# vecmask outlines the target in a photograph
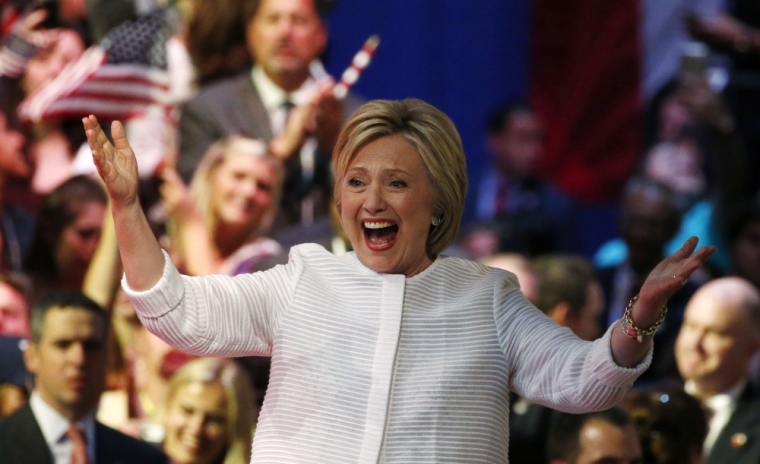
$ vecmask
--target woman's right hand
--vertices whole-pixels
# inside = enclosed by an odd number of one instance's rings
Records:
[[[99,174],[106,186],[114,208],[122,208],[138,204],[138,174],[136,158],[127,140],[123,125],[118,121],[114,121],[112,125],[112,136],[114,140],[114,145],[110,142],[101,128],[95,116],[91,115],[83,119],[83,122],[88,142],[92,151],[93,159]]]

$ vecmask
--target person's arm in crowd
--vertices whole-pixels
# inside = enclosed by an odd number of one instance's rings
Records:
[[[650,273],[641,288],[638,299],[632,307],[631,318],[636,327],[645,330],[655,325],[660,317],[669,298],[679,290],[686,283],[693,272],[702,265],[716,251],[715,247],[703,247],[695,252],[698,240],[695,236],[686,241],[682,248],[659,263]],[[620,367],[634,367],[642,361],[652,345],[652,337],[648,336],[638,340],[623,330],[622,320],[615,324],[612,334],[611,341],[612,358]]]
[[[120,272],[119,251],[110,203],[103,218],[103,225],[98,246],[85,274],[82,291],[86,295],[105,308],[111,308],[119,282]]]
[[[691,19],[688,23],[690,33],[697,38],[718,46],[730,48],[740,53],[760,53],[760,30],[747,25],[736,18],[727,13],[723,13],[709,19]]]
[[[702,79],[690,79],[686,78],[682,80],[679,97],[696,117],[710,132],[717,177],[717,186],[715,211],[720,224],[724,224],[731,208],[739,201],[750,196],[752,192],[749,162],[745,148],[735,130],[735,121],[723,102],[720,96],[711,90],[708,83]]]
[[[40,27],[46,18],[46,12],[42,10],[35,10],[20,20],[12,35],[6,41],[0,49],[0,78],[20,79],[23,75],[29,61],[42,50],[49,47],[55,43],[58,37],[58,33],[55,29],[49,30]]]
[[[116,235],[127,282],[132,289],[138,291],[150,289],[158,282],[162,275],[165,262],[160,246],[151,229],[139,202],[138,193],[138,174],[135,156],[126,138],[123,125],[117,121],[112,124],[113,145],[108,139],[93,115],[83,119],[83,123],[96,167],[105,184],[110,197]]]
[[[171,238],[178,243],[172,243],[172,252],[178,252],[181,266],[188,275],[205,275],[214,273],[224,261],[214,249],[212,236],[203,219],[197,210],[188,188],[177,172],[172,168],[167,166],[162,170],[161,177],[163,181],[160,190],[162,199],[170,218],[169,224]]]

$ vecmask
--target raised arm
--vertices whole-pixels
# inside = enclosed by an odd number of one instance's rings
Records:
[[[109,141],[93,115],[83,119],[83,123],[96,167],[106,186],[111,202],[117,239],[126,278],[130,288],[137,291],[146,290],[154,286],[162,276],[164,265],[164,257],[139,203],[138,192],[138,174],[135,156],[126,138],[124,129],[121,123],[117,121],[112,124],[113,144]]]
[[[697,237],[692,237],[676,252],[662,261],[652,270],[642,286],[638,299],[631,308],[630,319],[634,324],[624,330],[622,322],[617,322],[612,333],[611,348],[613,358],[617,364],[623,367],[633,367],[639,364],[644,358],[652,343],[652,336],[642,336],[640,340],[636,338],[637,329],[645,330],[656,325],[669,298],[686,283],[693,272],[704,263],[715,251],[717,247],[703,247],[695,252],[698,241]]]

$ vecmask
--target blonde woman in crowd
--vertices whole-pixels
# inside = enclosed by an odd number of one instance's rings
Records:
[[[174,464],[245,464],[249,463],[254,424],[257,412],[249,381],[242,370],[231,360],[211,358],[199,358],[184,365],[172,378],[169,384],[163,423],[165,428],[164,450]]]
[[[280,161],[269,153],[265,143],[255,139],[233,136],[214,144],[205,155],[197,169],[188,190],[175,170],[165,169],[163,175],[162,197],[172,220],[171,235],[172,258],[187,274],[202,275],[217,273],[232,275],[250,272],[259,260],[279,254],[282,250],[278,243],[264,236],[276,214],[281,188],[282,170]]]

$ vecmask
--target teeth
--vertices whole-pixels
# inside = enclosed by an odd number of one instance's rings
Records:
[[[363,225],[368,229],[379,229],[383,228],[390,227],[393,225],[395,225],[390,222],[385,221],[381,222],[364,222]]]

